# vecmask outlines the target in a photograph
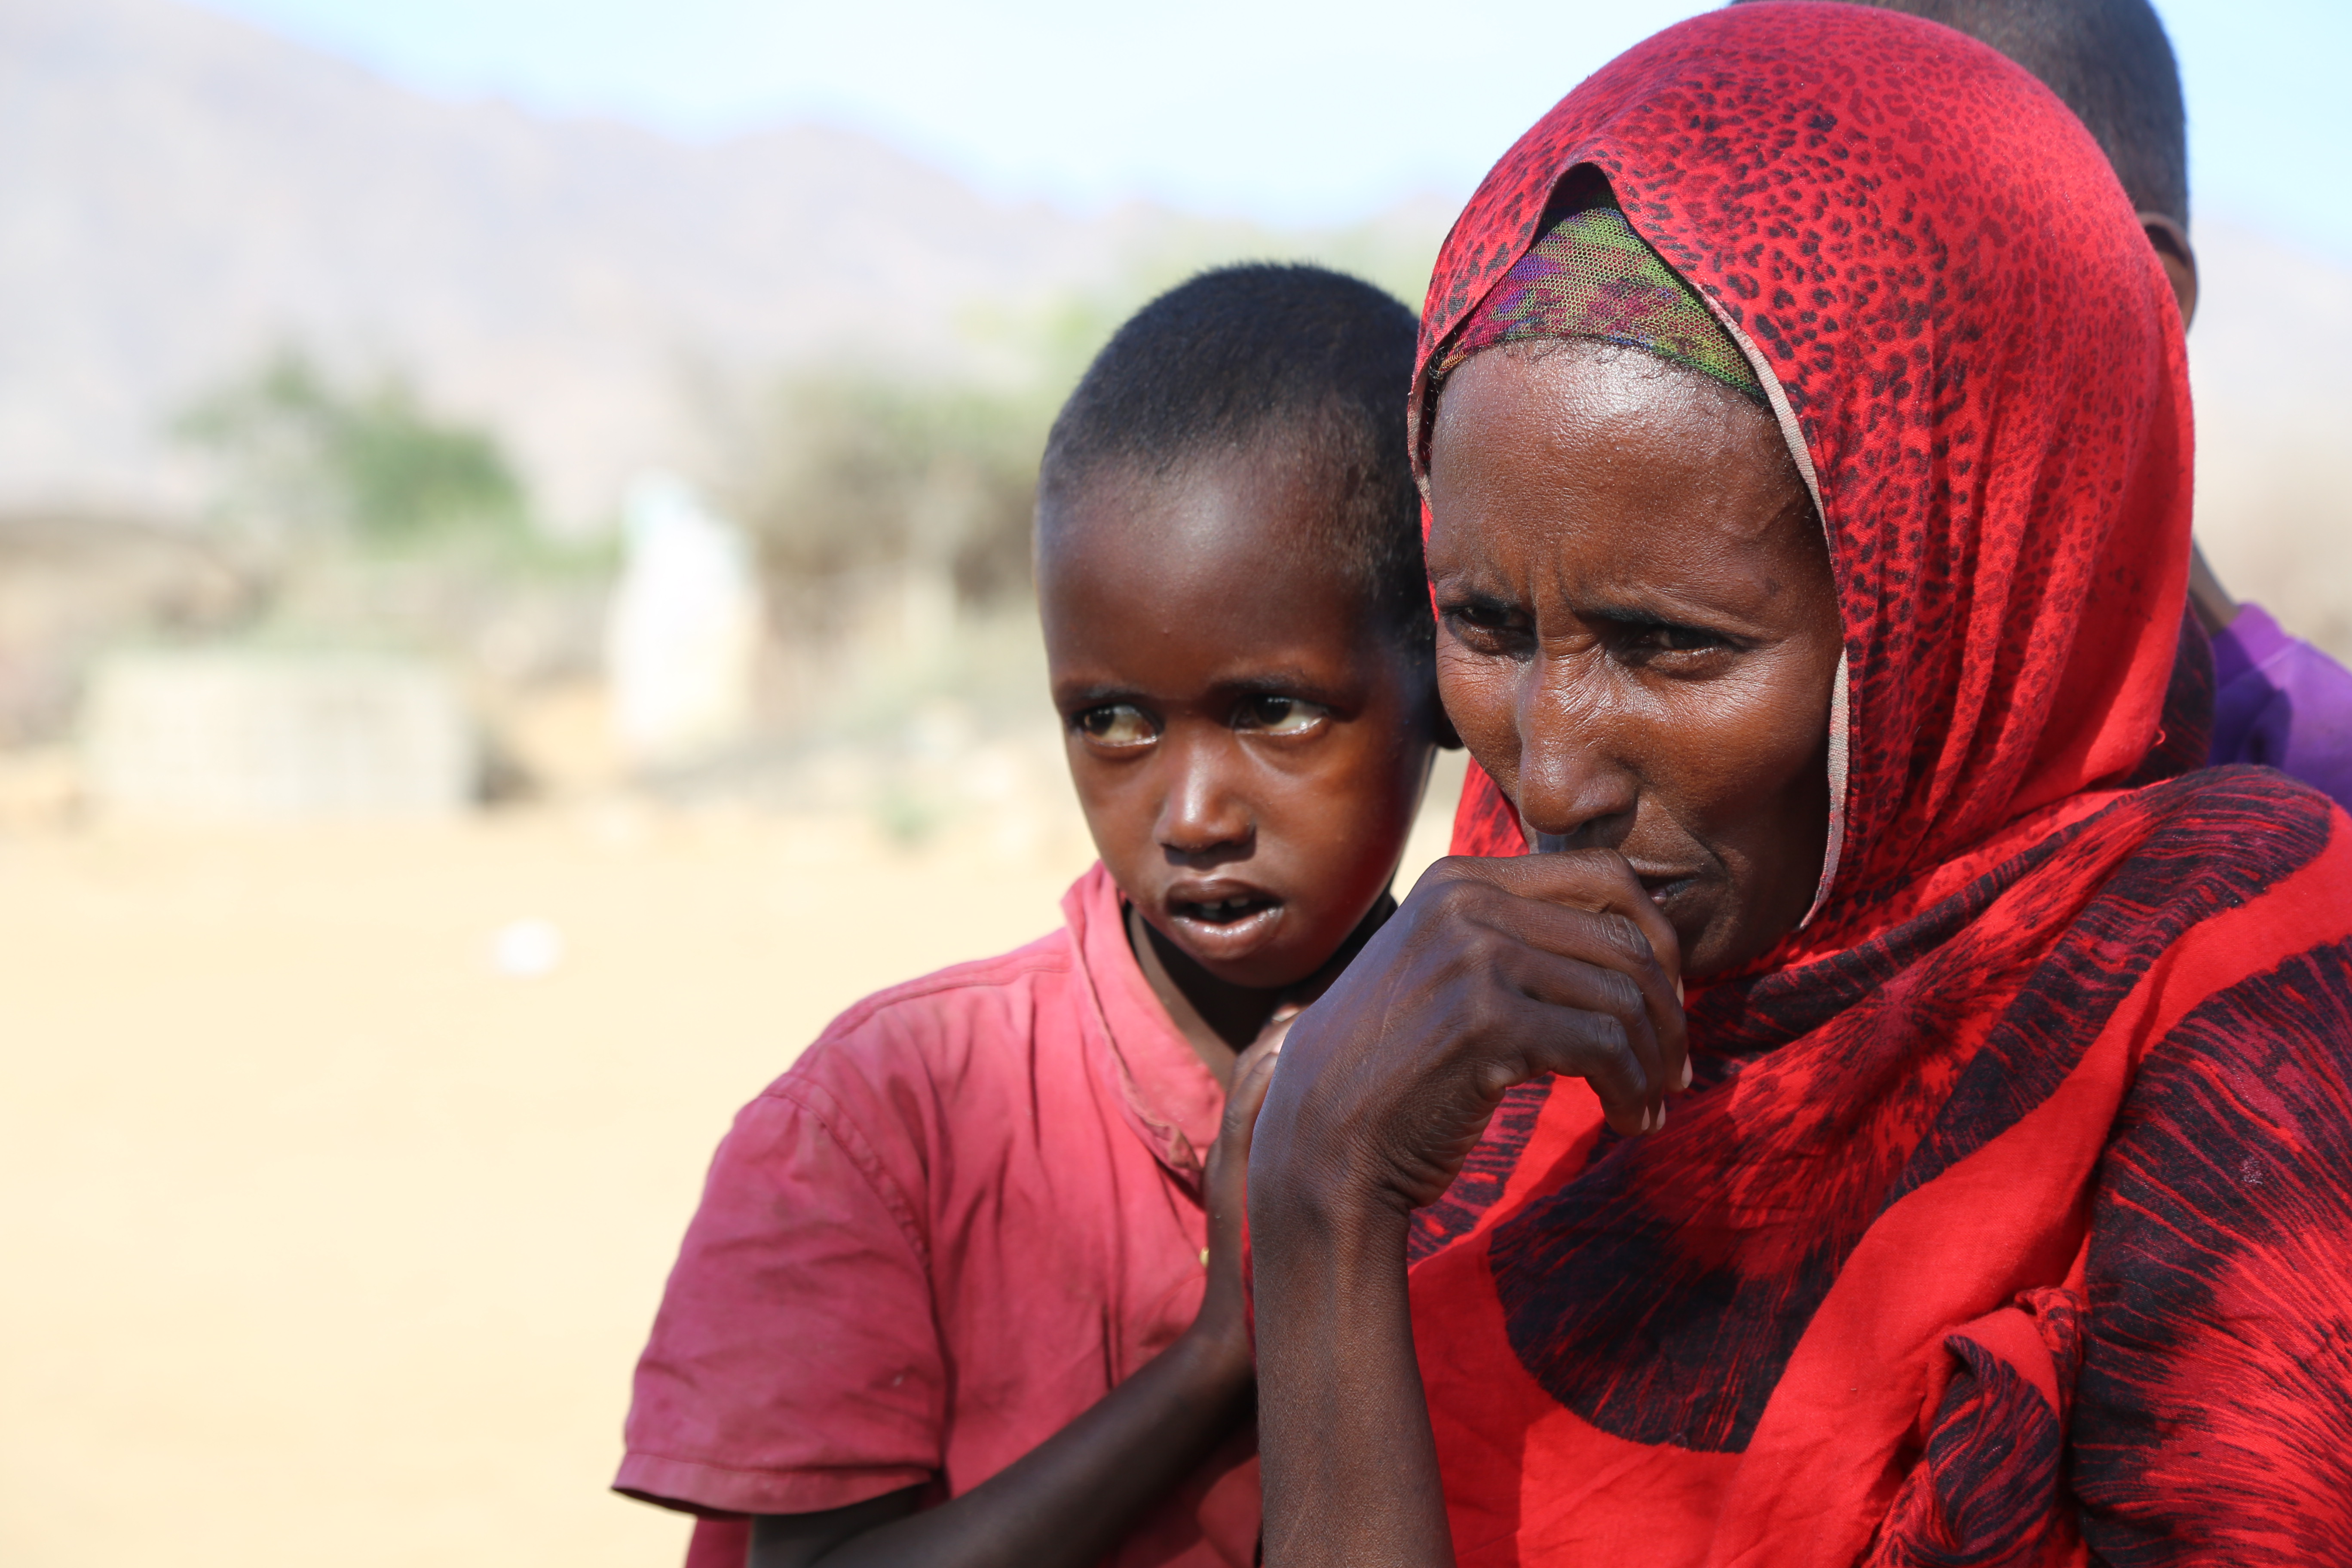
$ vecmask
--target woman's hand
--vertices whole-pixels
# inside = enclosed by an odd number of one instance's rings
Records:
[[[1449,1185],[1509,1087],[1547,1072],[1583,1078],[1594,1089],[1613,1129],[1633,1135],[1664,1125],[1666,1099],[1689,1084],[1676,935],[1621,856],[1600,848],[1500,859],[1441,860],[1290,1034],[1284,1071],[1266,1105],[1256,1184],[1281,1207],[1298,1200],[1319,1211],[1371,1203],[1402,1215],[1438,1198]],[[1281,1224],[1260,1202],[1260,1224]]]

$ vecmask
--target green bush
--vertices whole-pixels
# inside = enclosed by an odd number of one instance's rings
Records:
[[[738,464],[729,500],[758,542],[767,575],[793,597],[822,596],[847,580],[887,576],[909,570],[946,575],[967,605],[986,605],[1026,590],[1035,470],[1051,413],[1034,400],[960,386],[821,374],[791,378],[776,387],[756,420],[754,438]]]
[[[400,378],[386,375],[369,382],[340,381],[296,349],[272,355],[254,372],[201,399],[177,420],[176,434],[223,462],[228,483],[223,509],[238,523],[265,532],[298,536],[339,536],[365,544],[399,547],[461,534],[520,532],[529,512],[524,486],[491,433],[434,414]]]

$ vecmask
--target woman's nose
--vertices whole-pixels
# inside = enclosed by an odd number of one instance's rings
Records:
[[[1178,737],[1172,734],[1163,738],[1160,763],[1168,770],[1155,837],[1163,848],[1177,856],[1199,856],[1248,842],[1253,829],[1252,814],[1232,774],[1235,764],[1234,747],[1213,738]]]
[[[1582,659],[1538,659],[1533,662],[1518,711],[1517,803],[1525,827],[1541,849],[1616,845],[1631,829],[1640,794],[1640,774],[1627,761],[1623,732],[1627,721],[1610,700],[1605,680],[1580,668]]]

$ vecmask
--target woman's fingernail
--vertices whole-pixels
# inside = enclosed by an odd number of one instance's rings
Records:
[[[1661,1131],[1666,1123],[1668,1112],[1667,1107],[1662,1102],[1656,1111],[1656,1127]]]
[[[1690,1058],[1686,1056],[1681,1071],[1681,1087],[1685,1089],[1689,1089],[1695,1080],[1695,1068]]]
[[[1675,984],[1678,1004],[1685,1002],[1685,991],[1683,982],[1677,977]]]

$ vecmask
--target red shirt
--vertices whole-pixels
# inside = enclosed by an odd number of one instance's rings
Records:
[[[935,1501],[967,1492],[1057,1432],[1172,1342],[1196,1315],[1205,1284],[1202,1165],[1222,1111],[1222,1089],[1152,994],[1128,945],[1118,887],[1098,864],[1065,895],[1066,929],[999,958],[951,968],[868,998],[837,1019],[787,1073],[741,1111],[719,1151],[637,1372],[618,1489],[702,1513],[801,1513],[838,1508],[917,1484]],[[1254,1433],[1242,1433],[1144,1521],[1111,1561],[1123,1565],[1251,1563],[1260,1521]],[[740,1525],[724,1548],[740,1563]]]

